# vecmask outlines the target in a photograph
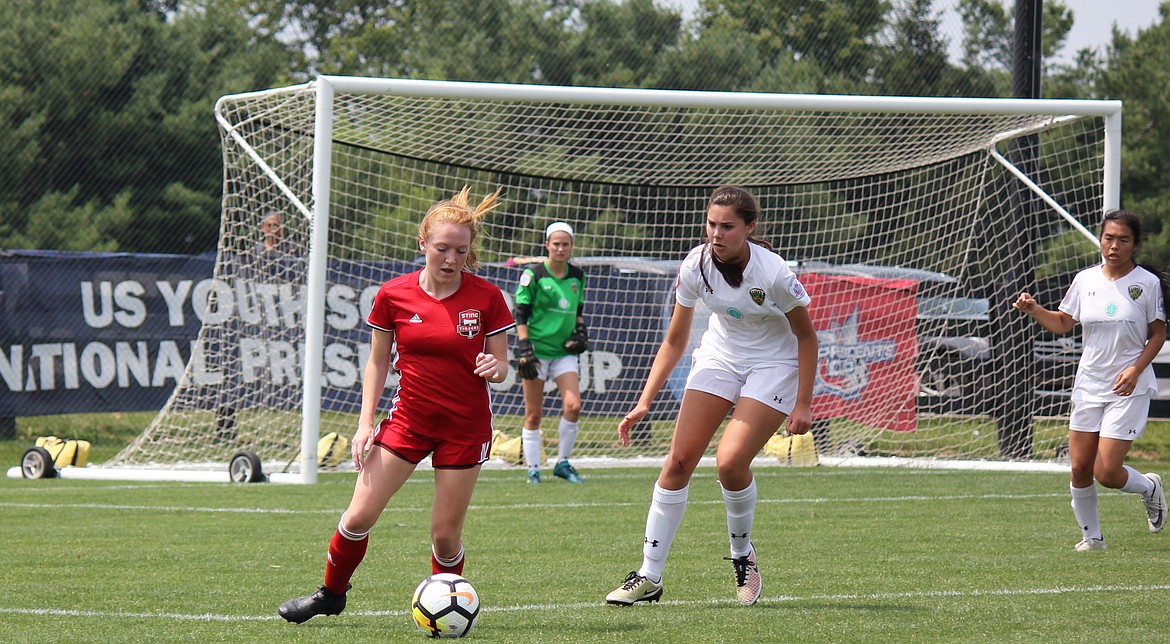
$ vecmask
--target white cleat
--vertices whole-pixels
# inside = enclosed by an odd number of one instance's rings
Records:
[[[628,606],[640,601],[654,602],[660,600],[663,593],[663,585],[652,581],[634,571],[629,574],[621,586],[608,594],[606,598],[606,602],[613,605]]]
[[[1147,500],[1143,499],[1147,514],[1149,532],[1156,533],[1163,529],[1167,516],[1167,506],[1164,488],[1161,476],[1155,473],[1151,473],[1146,475],[1154,483],[1154,489],[1151,494],[1151,498]]]
[[[1102,539],[1083,539],[1074,546],[1074,548],[1077,552],[1098,551],[1104,551],[1107,549],[1106,542]]]

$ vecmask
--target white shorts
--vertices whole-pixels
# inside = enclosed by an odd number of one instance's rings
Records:
[[[1111,402],[1074,402],[1068,426],[1073,431],[1099,433],[1101,437],[1123,440],[1135,440],[1143,435],[1148,417],[1150,399],[1148,394],[1123,397]]]
[[[538,379],[546,382],[553,380],[566,373],[578,371],[579,360],[577,355],[568,355],[551,359],[539,357]]]
[[[741,396],[761,402],[787,415],[794,409],[798,386],[798,366],[773,363],[749,365],[734,365],[724,360],[709,356],[695,355],[691,370],[687,379],[686,388],[713,394],[735,403]]]

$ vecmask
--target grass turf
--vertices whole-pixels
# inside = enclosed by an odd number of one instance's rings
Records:
[[[1103,490],[1100,505],[1108,552],[1075,553],[1071,546],[1080,538],[1068,506],[1066,474],[768,467],[756,469],[760,498],[754,534],[765,584],[760,604],[747,608],[736,605],[722,505],[713,469],[699,469],[691,485],[690,504],[667,565],[663,603],[622,608],[606,606],[602,598],[640,563],[642,532],[655,470],[601,469],[582,471],[587,483],[574,486],[552,478],[539,486],[527,485],[522,468],[484,471],[466,524],[467,575],[480,593],[484,608],[471,640],[507,642],[652,641],[1094,641],[1157,640],[1170,635],[1160,609],[1170,598],[1165,569],[1170,533],[1149,535],[1138,498]],[[0,563],[7,591],[0,600],[3,639],[13,641],[418,641],[422,638],[407,614],[411,591],[429,571],[430,472],[423,470],[402,489],[372,532],[370,552],[354,578],[348,608],[340,617],[318,617],[299,627],[282,622],[274,612],[280,601],[310,592],[320,583],[328,541],[351,492],[354,474],[324,474],[316,486],[203,484],[3,479],[0,483]]]

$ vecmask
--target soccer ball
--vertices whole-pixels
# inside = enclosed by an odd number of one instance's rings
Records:
[[[448,573],[439,573],[424,579],[415,590],[412,601],[412,616],[418,628],[432,638],[450,638],[461,637],[469,633],[474,625],[479,613],[480,603],[477,593],[469,581],[459,575]]]

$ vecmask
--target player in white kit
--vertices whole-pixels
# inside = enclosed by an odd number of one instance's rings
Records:
[[[804,434],[811,428],[811,404],[818,351],[816,333],[807,309],[810,299],[799,279],[769,246],[752,238],[760,211],[756,198],[742,188],[726,186],[715,189],[706,208],[706,242],[690,251],[680,267],[676,285],[676,301],[668,330],[655,358],[638,403],[619,424],[619,439],[629,445],[629,431],[648,414],[650,405],[678,363],[688,343],[695,306],[700,299],[712,312],[709,325],[694,355],[668,455],[654,488],[645,531],[642,566],[606,597],[607,603],[625,606],[640,601],[658,601],[663,594],[662,571],[685,510],[690,478],[720,425],[732,413],[717,448],[717,470],[725,504],[737,598],[744,605],[754,604],[760,596],[762,583],[751,533],[757,497],[751,462],[784,422],[791,434]]]
[[[1021,293],[1012,307],[1027,314],[1048,331],[1058,334],[1069,333],[1077,322],[1082,325],[1083,347],[1073,386],[1069,438],[1072,508],[1082,532],[1082,540],[1075,545],[1077,551],[1106,550],[1106,543],[1099,523],[1097,489],[1094,480],[1106,487],[1140,495],[1146,510],[1149,531],[1161,532],[1168,512],[1161,476],[1154,473],[1144,474],[1123,463],[1132,443],[1145,431],[1151,395],[1158,390],[1151,364],[1166,340],[1166,287],[1158,271],[1138,264],[1134,258],[1141,241],[1140,218],[1131,211],[1115,210],[1105,214],[1100,237],[1101,263],[1078,272],[1056,312],[1039,306],[1030,293]]]

